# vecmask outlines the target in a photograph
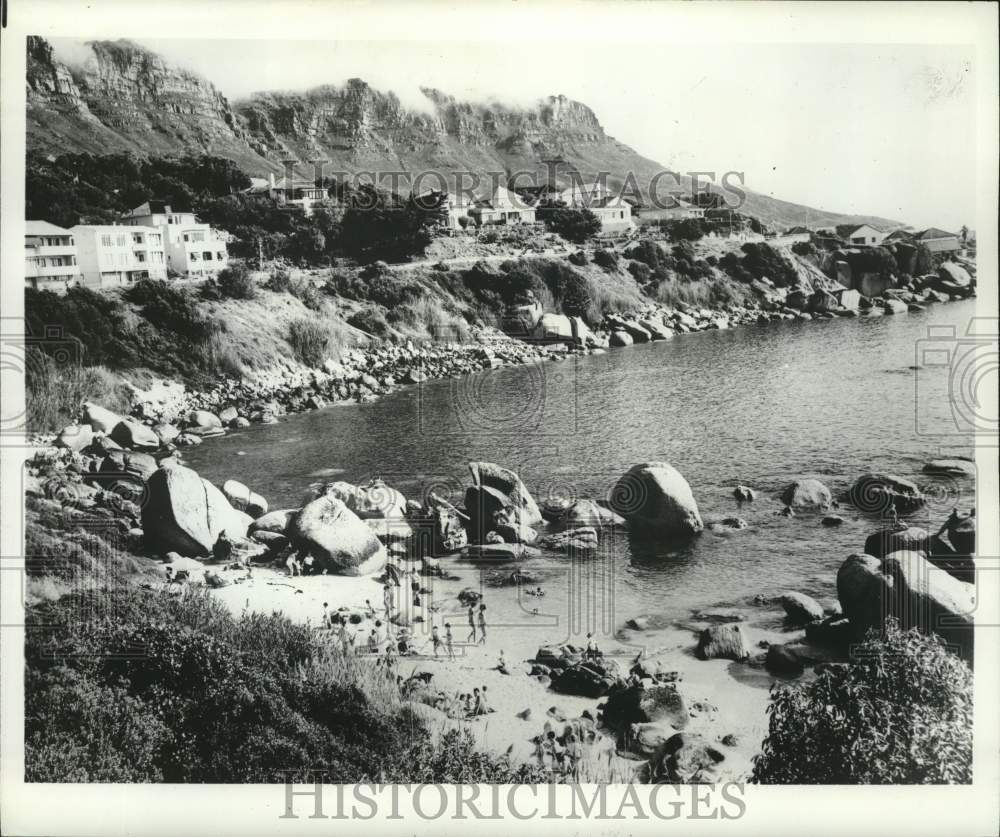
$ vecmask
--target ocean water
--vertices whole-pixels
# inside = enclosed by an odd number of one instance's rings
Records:
[[[953,505],[974,506],[974,479],[932,478],[920,472],[932,457],[973,454],[967,423],[972,394],[961,378],[967,345],[948,339],[950,331],[963,336],[976,311],[972,300],[909,315],[796,322],[701,333],[572,360],[511,368],[405,388],[373,404],[337,406],[228,434],[184,453],[190,465],[216,484],[235,477],[266,497],[273,508],[299,506],[312,483],[341,479],[360,484],[377,475],[415,500],[431,489],[459,504],[469,480],[468,461],[488,460],[516,470],[540,503],[548,496],[606,498],[619,477],[635,462],[669,461],[688,479],[705,523],[736,515],[750,525],[739,531],[706,531],[687,544],[635,540],[624,533],[606,540],[596,557],[582,560],[547,552],[520,565],[547,589],[545,600],[526,596],[513,589],[490,593],[491,619],[510,633],[578,640],[587,631],[628,638],[619,630],[628,618],[649,613],[665,624],[685,620],[696,609],[723,604],[753,611],[752,598],[792,588],[833,604],[837,568],[850,553],[863,551],[865,537],[880,527],[877,519],[844,503],[837,511],[846,521],[836,529],[822,526],[820,513],[783,517],[776,495],[795,477],[817,477],[839,496],[866,471],[883,471],[914,479],[930,494],[930,504],[912,517],[913,523],[936,531]],[[444,564],[462,580],[440,588],[450,597],[458,586],[485,586],[489,575],[512,567],[446,558]],[[731,495],[739,482],[755,488],[759,499],[740,507]],[[775,612],[760,611],[756,622],[765,628],[777,625]]]

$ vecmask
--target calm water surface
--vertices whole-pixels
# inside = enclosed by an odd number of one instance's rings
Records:
[[[193,468],[217,484],[236,477],[267,498],[273,508],[299,505],[312,483],[334,478],[360,483],[377,474],[415,500],[430,488],[461,503],[470,460],[489,460],[517,470],[540,503],[548,494],[605,498],[619,476],[637,461],[667,460],[688,479],[706,522],[738,514],[751,527],[726,533],[708,531],[687,546],[632,542],[624,535],[609,542],[598,557],[573,567],[565,556],[543,555],[524,566],[544,578],[551,593],[544,611],[566,613],[572,632],[595,620],[612,632],[628,617],[649,612],[682,619],[692,608],[723,603],[743,604],[755,595],[793,588],[832,602],[836,569],[848,554],[859,551],[877,523],[845,505],[839,512],[847,521],[834,530],[820,525],[820,515],[777,516],[782,505],[773,497],[796,476],[817,476],[838,495],[863,471],[882,470],[913,478],[932,492],[933,502],[915,521],[936,530],[953,503],[972,505],[973,480],[935,480],[920,473],[926,460],[940,455],[971,455],[970,437],[958,434],[949,396],[949,367],[924,366],[922,347],[930,326],[954,326],[961,335],[975,312],[974,301],[935,306],[922,314],[781,324],[702,333],[570,361],[512,368],[403,389],[374,404],[339,406],[283,419],[277,425],[257,426],[210,441],[186,454]],[[730,493],[738,482],[757,489],[759,500],[739,508]],[[474,584],[478,568],[451,558],[452,569]],[[551,583],[564,578],[580,579],[573,585]]]

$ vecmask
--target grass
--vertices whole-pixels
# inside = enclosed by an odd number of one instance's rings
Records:
[[[655,290],[656,301],[673,308],[681,304],[703,307],[734,306],[745,305],[753,300],[753,293],[751,289],[732,280],[719,278],[688,281],[677,277],[670,277],[659,282]]]
[[[418,339],[427,339],[440,342],[466,342],[470,336],[469,325],[462,316],[449,310],[444,300],[438,297],[422,296],[389,311],[388,320],[396,329],[411,337]]]
[[[27,416],[26,428],[29,433],[57,432],[75,419],[84,401],[92,400],[115,412],[128,413],[130,406],[130,392],[121,379],[104,366],[86,367],[78,363],[61,364],[49,356],[29,347],[27,354],[27,365],[25,379],[25,393]]]

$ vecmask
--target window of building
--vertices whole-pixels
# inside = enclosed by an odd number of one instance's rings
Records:
[[[216,253],[217,257],[217,260],[222,261],[226,260],[226,255],[224,251],[220,251]]]
[[[112,239],[110,235],[102,235],[101,240],[102,246],[107,247],[112,247]]]
[[[202,251],[202,261],[211,261],[213,257],[211,251]]]
[[[189,255],[191,261],[198,261],[199,259],[199,254],[196,252],[191,252]]]

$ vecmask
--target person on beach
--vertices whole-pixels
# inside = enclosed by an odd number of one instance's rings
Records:
[[[487,686],[483,685],[481,688],[481,703],[484,713],[491,713],[495,711],[488,703],[487,692]]]
[[[369,653],[376,655],[378,654],[378,650],[379,642],[376,629],[372,629],[368,638],[368,647]]]
[[[393,595],[391,587],[387,582],[383,589],[383,599],[387,622],[389,620],[392,614]]]
[[[441,639],[439,635],[439,631],[436,625],[432,627],[432,634],[431,639],[433,646],[433,650],[435,658],[438,656],[439,649],[441,644]]]
[[[470,633],[467,638],[467,642],[476,642],[476,632],[475,611],[474,606],[470,604],[468,611],[468,621],[470,628]]]
[[[597,660],[600,656],[600,652],[598,649],[596,641],[593,637],[593,633],[587,633],[587,640],[585,658],[588,660]]]
[[[473,700],[472,715],[477,716],[486,714],[486,710],[483,697],[480,692],[480,688],[474,688],[473,693]]]
[[[566,738],[565,757],[565,771],[574,781],[579,782],[580,776],[580,768],[583,755],[582,747],[574,733],[570,733]]]
[[[330,613],[328,609],[328,603],[324,601],[321,622],[321,627],[326,628],[331,627],[331,622]]]
[[[314,574],[314,564],[315,560],[312,554],[307,554],[304,559],[301,574],[304,575],[309,575]]]
[[[351,639],[345,622],[341,621],[339,631],[339,637],[341,644],[343,656],[346,656],[350,654],[351,646]]]
[[[473,710],[472,695],[469,693],[465,693],[463,696],[464,708],[464,713],[467,717],[473,715]]]
[[[290,577],[294,577],[299,574],[298,563],[295,554],[290,554],[286,561],[286,566]]]
[[[536,735],[532,740],[534,747],[532,754],[537,760],[540,767],[545,768],[546,750],[542,736]]]
[[[445,623],[445,627],[446,631],[445,636],[445,644],[449,660],[454,660],[456,659],[453,648],[453,638],[452,629],[450,623]]]
[[[371,603],[367,598],[365,601],[365,607],[367,615],[371,618],[375,618],[376,614],[375,609]]]
[[[507,666],[503,650],[501,650],[499,654],[497,669],[501,674],[509,675],[510,673]]]
[[[486,605],[482,603],[479,608],[478,621],[478,625],[480,633],[479,644],[485,644],[486,640],[486,619],[485,615]]]

